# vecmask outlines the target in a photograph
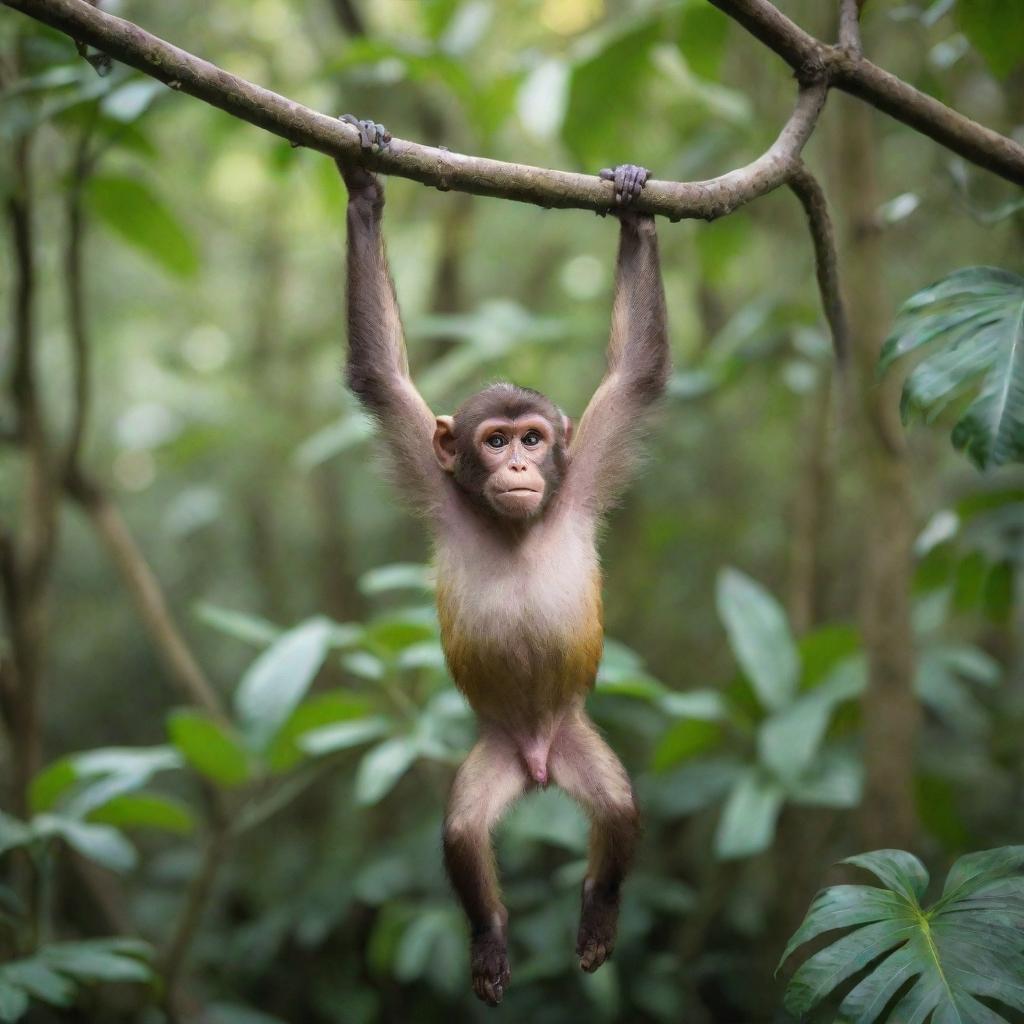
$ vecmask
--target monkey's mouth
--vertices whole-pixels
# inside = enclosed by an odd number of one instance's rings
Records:
[[[503,495],[522,495],[535,494],[539,493],[538,489],[526,487],[519,487],[517,488],[512,488],[499,492]]]

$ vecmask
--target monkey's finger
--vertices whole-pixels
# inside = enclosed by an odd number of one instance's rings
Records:
[[[627,169],[625,166],[621,165],[615,168],[615,178],[616,198],[617,202],[622,202],[625,191],[625,173]]]
[[[615,174],[615,170],[611,168],[604,168],[599,171],[599,177],[604,180],[614,180]]]

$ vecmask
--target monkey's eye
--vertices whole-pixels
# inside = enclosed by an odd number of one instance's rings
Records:
[[[498,450],[506,446],[508,442],[504,435],[496,433],[486,439],[485,443],[493,449]]]
[[[530,448],[537,446],[542,440],[541,435],[535,430],[530,430],[522,437],[522,443],[526,446]]]

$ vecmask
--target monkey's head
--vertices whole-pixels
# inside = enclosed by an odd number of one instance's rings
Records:
[[[547,397],[535,391],[504,383],[489,386],[465,402],[454,415],[437,417],[434,439],[435,454],[442,469],[451,474],[462,491],[490,514],[510,520],[526,520],[539,516],[558,492],[567,466],[567,446],[571,437],[572,423]]]

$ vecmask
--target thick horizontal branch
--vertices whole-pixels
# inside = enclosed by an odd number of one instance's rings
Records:
[[[1024,186],[1024,146],[974,121],[915,88],[849,49],[829,46],[815,39],[785,16],[769,0],[709,0],[712,4],[740,23],[758,39],[777,53],[792,67],[800,80],[807,81],[822,75],[829,84],[858,97],[972,162],[1016,184]]]
[[[526,202],[546,207],[577,208],[607,213],[613,206],[613,184],[596,176],[528,166],[455,153],[394,138],[386,151],[372,155],[361,152],[355,128],[229,73],[142,30],[134,24],[98,10],[83,0],[2,0],[6,4],[165,83],[292,142],[327,154],[356,160],[372,169],[442,188]],[[679,183],[650,179],[636,204],[638,210],[674,219],[719,217],[781,185],[810,134],[825,97],[825,88],[816,86],[802,92],[793,115],[772,147],[750,165],[704,182]]]

